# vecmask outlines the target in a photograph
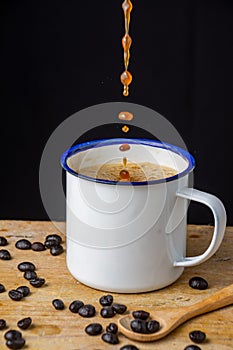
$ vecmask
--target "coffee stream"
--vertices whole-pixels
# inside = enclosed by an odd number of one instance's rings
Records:
[[[124,51],[124,59],[125,71],[121,74],[120,78],[121,82],[124,86],[123,95],[128,97],[129,93],[129,86],[132,81],[132,76],[130,72],[128,70],[129,61],[130,57],[130,48],[132,41],[132,40],[129,34],[130,14],[133,8],[132,4],[130,0],[124,0],[123,5],[122,3],[122,8],[124,12],[125,28],[125,34],[123,38],[122,39],[122,44]]]
[[[120,79],[124,87],[123,93],[124,97],[129,95],[129,86],[132,81],[132,76],[128,69],[129,62],[130,56],[130,49],[132,42],[132,40],[129,34],[130,16],[133,7],[130,0],[125,0],[122,4],[122,8],[124,13],[125,29],[125,34],[122,40],[122,44],[124,52],[124,61],[125,71],[121,74]],[[126,168],[127,162],[127,158],[124,156],[123,161],[124,169],[120,171],[120,179],[123,181],[130,181],[130,174]],[[133,114],[129,112],[121,112],[117,117],[121,120],[125,120],[129,121],[133,119]],[[119,147],[120,151],[126,151],[130,149],[130,147],[128,144],[124,144]],[[129,131],[129,127],[125,125],[122,127],[122,131],[126,133]]]

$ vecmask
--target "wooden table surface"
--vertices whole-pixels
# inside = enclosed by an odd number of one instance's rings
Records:
[[[204,350],[233,350],[233,307],[229,306],[211,313],[197,317],[185,323],[165,338],[152,343],[140,343],[129,340],[120,334],[118,345],[111,345],[103,342],[100,336],[88,336],[84,331],[85,326],[92,322],[100,322],[104,327],[110,322],[115,322],[119,316],[109,319],[103,319],[99,313],[100,309],[99,298],[106,293],[92,289],[76,281],[67,270],[65,260],[65,252],[58,256],[51,256],[48,250],[42,252],[26,251],[15,249],[15,242],[24,237],[32,242],[39,241],[43,242],[46,235],[54,233],[60,234],[51,222],[7,221],[0,221],[0,236],[5,236],[9,243],[6,247],[0,247],[10,251],[12,259],[8,261],[0,260],[0,283],[4,284],[7,291],[0,294],[0,317],[6,320],[9,329],[17,329],[17,321],[23,317],[32,316],[33,324],[29,329],[22,332],[26,342],[25,350],[53,350],[57,349],[76,350],[105,350],[118,349],[127,344],[134,344],[141,350],[153,349],[164,350],[182,350],[189,344],[193,344],[190,340],[188,335],[190,331],[199,329],[206,333],[207,341],[199,346]],[[208,261],[198,266],[186,268],[180,279],[167,288],[153,292],[137,294],[113,294],[115,302],[126,304],[130,312],[137,309],[154,310],[162,310],[166,313],[166,308],[176,308],[194,303],[222,288],[233,283],[233,228],[228,226],[222,245],[216,254]],[[17,264],[23,261],[31,261],[36,265],[38,276],[46,278],[46,284],[39,289],[31,287],[31,294],[19,302],[13,301],[8,297],[8,291],[22,285],[31,285],[23,277],[23,273],[17,269]],[[187,254],[196,255],[204,251],[210,241],[213,230],[211,226],[199,226],[189,225],[188,230],[188,241]],[[87,319],[69,311],[69,304],[76,299],[95,305],[98,314],[93,318]],[[209,288],[203,291],[191,289],[188,284],[189,279],[196,275],[204,277],[209,282]],[[51,303],[54,298],[60,298],[64,301],[66,308],[61,311],[55,310]],[[0,349],[6,349],[4,338],[5,329],[0,334]],[[63,245],[65,249],[65,236]]]

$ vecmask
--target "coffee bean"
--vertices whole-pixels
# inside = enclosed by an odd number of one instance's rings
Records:
[[[49,240],[56,241],[59,245],[62,241],[62,238],[58,235],[57,234],[54,234],[46,236],[46,240],[45,238],[46,241],[51,241]]]
[[[8,243],[6,238],[2,236],[0,236],[0,246],[6,246]]]
[[[132,345],[126,345],[122,347],[121,346],[120,350],[139,350],[136,346]]]
[[[113,296],[111,295],[106,295],[102,296],[99,300],[100,304],[103,306],[110,306],[112,304],[113,300]]]
[[[95,316],[95,307],[93,305],[87,304],[85,305],[84,305],[80,308],[78,312],[80,316],[85,317],[91,317]]]
[[[100,312],[101,316],[104,318],[110,318],[114,316],[115,314],[115,313],[114,309],[110,306],[106,306],[102,308]]]
[[[3,293],[5,290],[5,288],[3,284],[0,284],[0,293]]]
[[[43,243],[39,242],[35,242],[31,245],[31,249],[34,251],[44,251],[45,249],[45,247]]]
[[[0,319],[0,330],[2,330],[6,328],[6,321],[4,319]]]
[[[98,323],[92,323],[93,324],[89,324],[87,327],[86,325],[85,332],[89,335],[97,335],[101,334],[102,330],[102,325]]]
[[[189,280],[189,286],[193,288],[194,289],[204,290],[208,288],[208,283],[204,278],[197,276],[193,277]]]
[[[117,334],[118,330],[118,327],[116,323],[110,323],[110,324],[106,326],[106,332],[109,333]]]
[[[202,349],[198,346],[194,345],[189,345],[187,346],[186,346],[184,350],[200,350]]]
[[[138,319],[135,319],[130,322],[130,326],[133,331],[137,333],[147,333],[146,325],[146,321]]]
[[[37,273],[34,271],[25,271],[24,274],[24,278],[28,280],[34,279],[37,278]]]
[[[151,321],[147,321],[146,324],[146,330],[150,333],[154,333],[158,331],[160,327],[160,326],[159,322],[155,320],[149,320]]]
[[[23,262],[19,264],[17,265],[19,266],[17,266],[19,270],[23,272],[28,271],[34,271],[35,269],[35,265],[33,263],[29,262]]]
[[[24,295],[22,296],[25,297],[29,295],[30,291],[29,287],[25,286],[21,286],[16,289],[16,290]]]
[[[29,281],[32,286],[38,288],[42,286],[45,282],[45,279],[43,278],[34,278],[36,279],[32,279]]]
[[[30,327],[30,326],[32,322],[32,321],[31,317],[26,317],[28,318],[24,318],[22,319],[17,322],[17,326],[21,329],[25,330]]]
[[[8,340],[13,340],[18,339],[22,337],[22,333],[20,331],[16,330],[11,330],[7,331],[4,335],[5,339]]]
[[[56,310],[63,310],[65,306],[64,305],[63,301],[60,299],[54,299],[52,302],[53,305]]]
[[[113,303],[112,306],[113,310],[118,314],[122,314],[127,310],[127,306],[123,304]]]
[[[69,310],[73,313],[78,313],[79,309],[83,306],[84,306],[84,303],[82,301],[76,300],[72,302],[69,306]]]
[[[147,320],[149,318],[150,314],[150,313],[143,310],[138,310],[133,312],[132,313],[133,317],[136,319]]]
[[[18,249],[25,250],[27,250],[31,249],[31,242],[29,240],[25,239],[21,239],[19,240],[15,243],[15,247]]]
[[[44,244],[46,248],[50,249],[51,247],[59,245],[59,243],[55,240],[48,240],[50,241],[45,241]]]
[[[189,338],[195,343],[202,343],[204,342],[206,338],[206,334],[203,332],[199,330],[196,330],[189,333]]]
[[[20,339],[11,340],[7,340],[6,342],[6,346],[10,348],[11,349],[15,350],[20,349],[25,345],[25,340],[22,338],[18,338]]]
[[[113,344],[118,344],[119,342],[119,340],[116,334],[110,333],[104,333],[101,338],[102,338],[102,340],[108,343]]]
[[[51,255],[55,256],[59,255],[64,251],[63,247],[59,244],[58,245],[52,246],[50,249],[50,251]]]
[[[20,292],[16,290],[10,290],[8,293],[9,297],[13,300],[15,301],[19,301],[23,298],[23,294]]]
[[[3,260],[10,260],[11,258],[11,256],[8,250],[2,249],[0,251],[0,259]]]

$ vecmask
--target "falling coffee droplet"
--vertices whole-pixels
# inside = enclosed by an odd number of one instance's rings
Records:
[[[129,127],[125,125],[125,126],[122,127],[122,131],[126,133],[129,131]]]
[[[121,146],[120,144],[119,150],[123,152],[126,151],[130,150],[130,145],[128,144],[122,144]]]
[[[123,180],[129,180],[130,178],[129,172],[126,170],[121,170],[120,173],[120,179]]]
[[[131,121],[134,117],[132,113],[128,112],[120,112],[118,116],[119,119],[125,121]]]
[[[123,166],[126,167],[127,165],[127,158],[125,157],[123,157]]]
[[[129,85],[130,85],[132,81],[132,77],[131,73],[127,70],[126,70],[121,74],[120,79],[121,81],[124,86],[123,94],[124,96],[128,96],[129,94]]]

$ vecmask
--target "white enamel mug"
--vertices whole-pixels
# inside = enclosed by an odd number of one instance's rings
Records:
[[[150,291],[162,288],[169,285],[178,279],[185,267],[197,265],[209,259],[219,247],[223,238],[226,224],[226,214],[222,202],[215,196],[189,187],[189,175],[194,167],[194,159],[188,152],[178,147],[152,140],[140,139],[111,139],[107,140],[98,140],[79,144],[71,148],[63,154],[61,161],[63,167],[66,171],[67,183],[67,216],[66,220],[67,248],[67,265],[70,272],[80,282],[97,289],[113,292],[126,293],[132,293]],[[165,179],[143,182],[116,182],[93,178],[79,174],[77,169],[88,166],[95,165],[100,166],[108,162],[122,162],[123,155],[127,157],[128,161],[137,163],[147,161],[175,168],[179,174]],[[212,240],[207,250],[200,255],[192,257],[186,257],[186,235],[188,200],[192,200],[205,204],[212,210],[215,222]],[[131,148],[126,152],[119,151],[119,146],[127,142]]]

